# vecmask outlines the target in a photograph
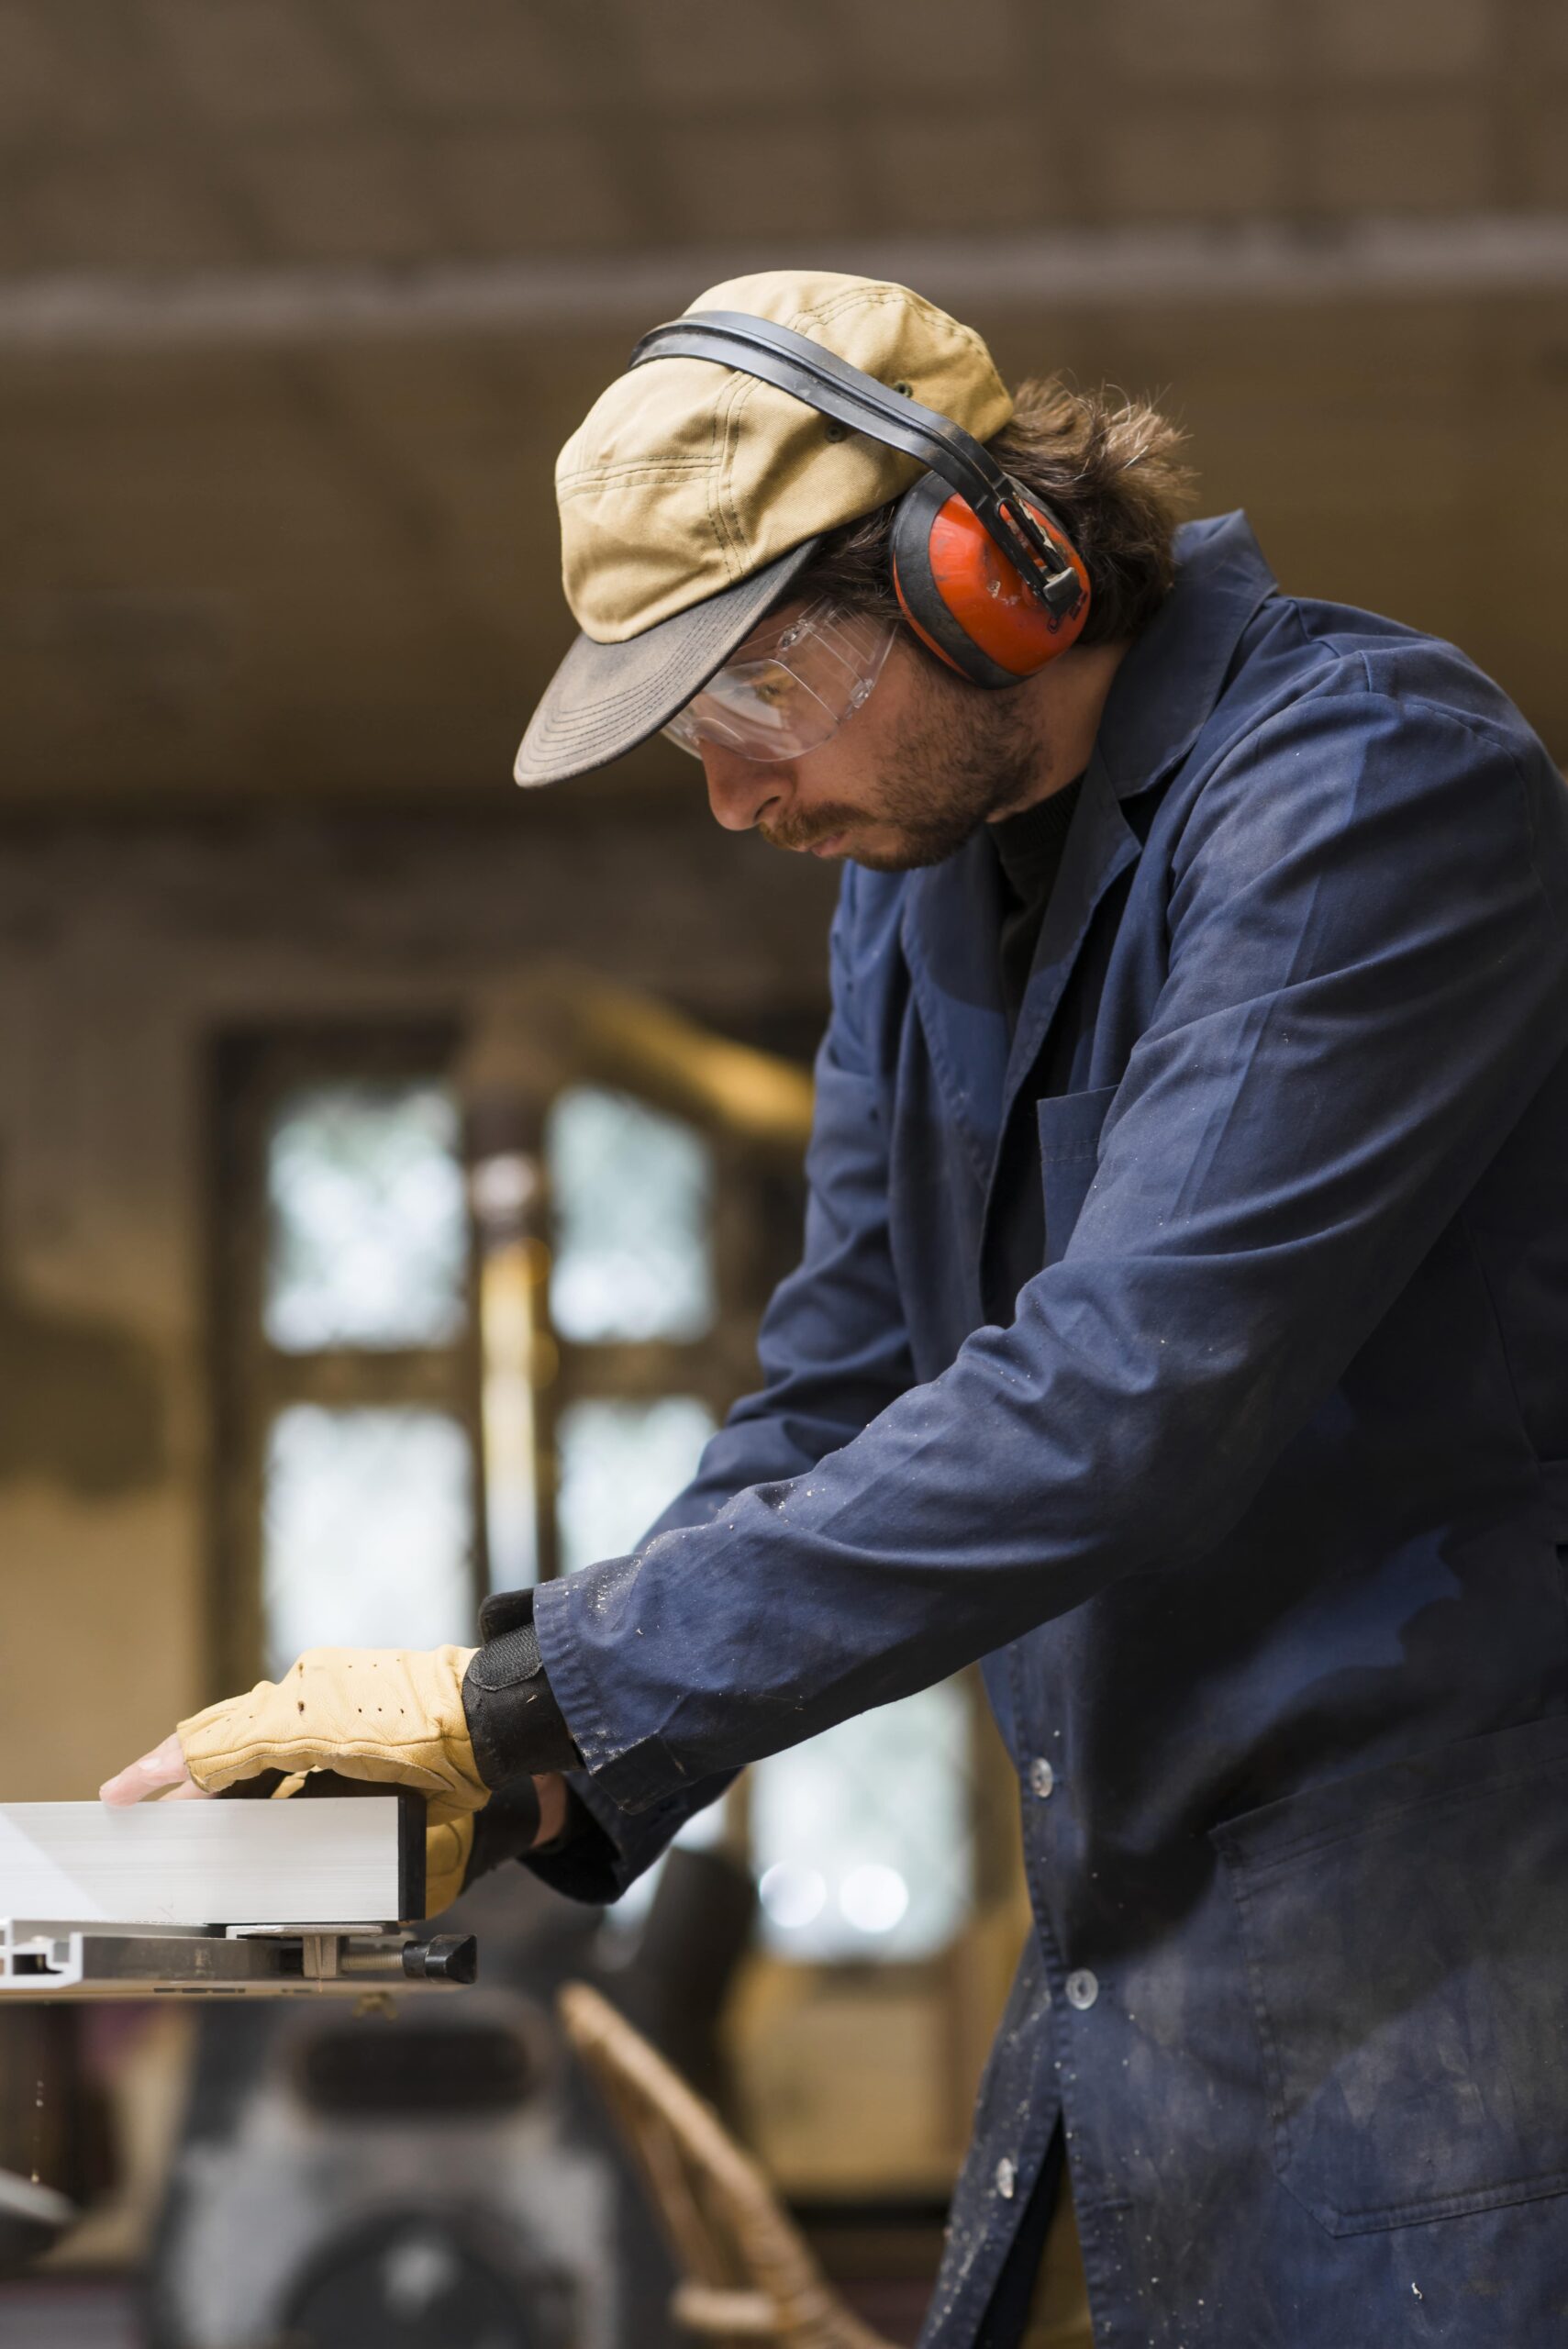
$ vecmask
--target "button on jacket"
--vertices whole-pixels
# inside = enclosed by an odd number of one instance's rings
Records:
[[[1502,695],[1453,649],[1367,615],[1280,595],[1240,516],[1185,530],[1176,590],[1118,672],[1012,1038],[1000,994],[998,868],[986,839],[908,876],[847,870],[833,939],[833,1013],[820,1058],[805,1255],[763,1324],[764,1391],[738,1406],[684,1497],[639,1551],[540,1591],[536,1621],[549,1678],[586,1765],[579,1789],[606,1833],[540,1865],[568,1889],[604,1898],[739,1765],[979,1660],[1014,1758],[1035,1927],[984,2084],[926,2349],[972,2343],[1060,2122],[1100,2349],[1340,2349],[1402,2341],[1533,2349],[1568,2338],[1568,796],[1542,749]]]

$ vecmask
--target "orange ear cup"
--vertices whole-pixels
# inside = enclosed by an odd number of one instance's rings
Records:
[[[1000,687],[1031,675],[1075,642],[1089,614],[1089,583],[1082,561],[1048,514],[1029,500],[1027,508],[1075,572],[1082,592],[1074,609],[1057,615],[1047,610],[963,499],[929,474],[906,495],[894,529],[894,582],[906,619],[931,651],[976,684]]]
[[[966,635],[1001,667],[1020,677],[1029,675],[1072,645],[1088,616],[1088,579],[1081,561],[1044,514],[1031,505],[1029,510],[1075,571],[1084,594],[1072,614],[1050,614],[1029,589],[1017,568],[984,529],[966,503],[955,494],[942,505],[930,533],[930,568],[939,594]]]

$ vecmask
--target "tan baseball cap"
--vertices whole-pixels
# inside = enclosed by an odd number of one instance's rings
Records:
[[[556,473],[565,596],[582,631],[536,710],[516,760],[516,780],[531,787],[601,767],[654,733],[711,677],[808,562],[822,534],[897,496],[920,473],[918,461],[833,422],[784,391],[709,360],[658,356],[612,383],[561,452]],[[1013,403],[980,336],[897,284],[823,273],[766,272],[709,288],[687,310],[744,312],[790,328],[985,441],[1009,420]]]

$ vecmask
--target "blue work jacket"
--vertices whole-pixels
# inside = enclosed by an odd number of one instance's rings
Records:
[[[689,1490],[638,1553],[540,1591],[536,1620],[548,1675],[584,1761],[584,1793],[630,1875],[733,1768],[979,1660],[1018,1777],[1034,1931],[985,2076],[924,2349],[973,2343],[1059,2123],[1072,2174],[1098,2349],[1371,2349],[1396,2343],[1545,2349],[1568,2336],[1568,794],[1505,696],[1452,648],[1369,615],[1281,595],[1240,516],[1184,532],[1177,586],[1117,674],[1012,1037],[1000,992],[998,867],[983,833],[938,868],[890,877],[848,868],[833,936],[833,1011],[820,1057],[804,1262],[775,1296],[761,1338],[766,1387],[734,1410]]]

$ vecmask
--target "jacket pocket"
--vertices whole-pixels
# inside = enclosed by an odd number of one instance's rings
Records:
[[[1369,1771],[1250,1813],[1213,1831],[1238,1902],[1257,2029],[1269,2083],[1274,2164],[1279,2179],[1332,2236],[1357,2234],[1557,2194],[1568,2187],[1568,1720],[1556,1717],[1467,1741],[1424,1758]]]
[[[1097,1169],[1100,1136],[1106,1117],[1119,1087],[1113,1085],[1041,1098],[1037,1104],[1046,1231],[1045,1264],[1054,1264],[1062,1257]]]

